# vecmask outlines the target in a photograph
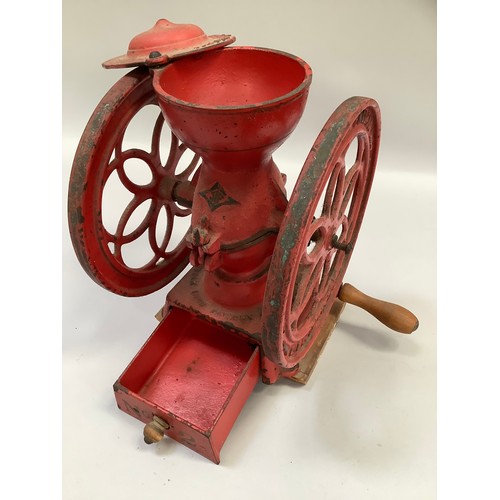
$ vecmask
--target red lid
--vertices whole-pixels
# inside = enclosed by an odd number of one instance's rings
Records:
[[[176,24],[164,19],[159,19],[152,28],[134,37],[130,42],[127,53],[109,60],[103,63],[104,68],[120,68],[143,65],[154,65],[163,64],[172,59],[195,53],[222,47],[235,42],[235,37],[231,35],[217,35],[207,36],[202,29],[195,25],[189,24]]]

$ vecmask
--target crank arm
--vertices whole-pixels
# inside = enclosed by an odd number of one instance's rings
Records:
[[[350,284],[344,283],[339,291],[338,298],[342,301],[360,307],[372,315],[389,328],[397,332],[407,334],[411,334],[418,328],[419,324],[418,320],[415,315],[408,310],[398,305],[373,298],[363,293]]]

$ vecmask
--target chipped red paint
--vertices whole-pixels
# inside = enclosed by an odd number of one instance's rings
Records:
[[[152,29],[132,39],[128,53],[105,63],[108,68],[142,65],[119,80],[100,102],[85,129],[76,154],[69,186],[68,213],[72,242],[81,265],[96,282],[117,294],[136,296],[160,290],[190,263],[193,267],[167,295],[160,324],[114,385],[118,408],[144,423],[160,422],[158,440],[163,433],[219,464],[221,447],[259,378],[271,385],[284,377],[305,384],[343,308],[336,298],[359,231],[376,166],[380,131],[380,115],[376,101],[361,97],[349,98],[331,116],[313,146],[288,202],[283,175],[271,156],[294,130],[304,110],[312,77],[311,68],[298,57],[277,51],[252,47],[223,47],[235,39],[227,35],[208,37],[198,27],[161,20]],[[153,128],[150,150],[123,148],[123,137],[133,117],[146,105],[162,108]],[[107,180],[114,173],[132,196],[113,233],[103,225],[102,200]],[[125,264],[121,249],[145,233],[154,256],[135,269]],[[149,165],[153,181],[139,187],[128,178],[123,165],[127,158],[137,158]],[[166,121],[173,133],[169,158],[163,165],[159,155],[162,126]],[[146,199],[151,207],[137,228],[128,233],[124,230],[134,211]],[[173,224],[180,217],[190,217],[190,229],[171,246]],[[157,242],[157,219],[164,208],[168,222],[165,236]],[[357,143],[357,158],[352,166],[346,164],[346,153],[351,143]],[[195,153],[192,161],[181,171],[176,167],[188,149]]]
[[[152,28],[136,36],[130,41],[127,53],[104,62],[102,67],[109,68],[120,68],[131,67],[139,65],[156,66],[187,55],[213,50],[230,44],[235,41],[235,37],[231,35],[215,35],[207,36],[202,29],[195,25],[189,24],[177,24],[165,19],[159,19]]]
[[[233,336],[223,329],[207,323],[180,309],[173,308],[160,324],[114,385],[116,401],[120,409],[147,424],[156,415],[169,424],[166,434],[216,463],[220,462],[220,451],[237,417],[259,379],[259,349],[239,337]]]
[[[69,183],[68,206],[69,227],[74,249],[82,266],[92,279],[112,292],[127,296],[137,296],[149,294],[161,288],[177,276],[187,266],[189,251],[183,239],[173,250],[165,252],[171,236],[168,232],[159,244],[150,236],[154,258],[143,263],[142,267],[132,268],[125,263],[121,252],[124,245],[146,233],[151,236],[155,231],[160,210],[164,208],[169,217],[169,227],[171,232],[175,217],[185,217],[190,215],[190,209],[180,209],[173,199],[164,199],[161,195],[162,182],[165,177],[173,175],[180,157],[187,148],[178,145],[177,138],[173,140],[171,153],[166,165],[162,165],[159,154],[159,142],[164,121],[160,114],[154,127],[151,152],[138,149],[123,150],[123,137],[132,118],[146,105],[157,105],[157,98],[152,87],[150,74],[146,68],[137,68],[119,80],[104,97],[92,115],[83,134],[76,152]],[[112,173],[117,173],[125,188],[132,192],[134,196],[122,215],[114,233],[104,226],[102,217],[104,188]],[[124,162],[131,158],[139,158],[149,165],[154,180],[148,186],[137,186],[125,175]],[[142,203],[150,199],[151,205],[146,217],[138,228],[131,233],[125,234],[125,227],[135,209]],[[198,165],[194,164],[176,180],[186,179]]]
[[[295,128],[303,113],[312,76],[311,68],[299,58],[282,52],[251,47],[228,47],[220,50],[181,59],[163,67],[153,70],[153,85],[166,120],[175,135],[185,144],[202,157],[203,162],[193,199],[191,227],[186,239],[191,250],[190,262],[194,266],[202,266],[206,271],[203,286],[208,297],[220,306],[239,308],[261,303],[266,283],[266,274],[287,203],[283,178],[272,158],[272,153],[282,144]]]
[[[320,133],[307,158],[290,199],[278,237],[270,268],[265,297],[262,306],[262,340],[264,354],[274,362],[285,368],[292,368],[305,356],[315,341],[339,291],[351,254],[334,246],[337,239],[352,249],[356,241],[368,199],[377,161],[380,132],[380,115],[377,103],[371,99],[354,97],[344,102],[332,115]],[[352,166],[346,164],[346,154],[350,145],[358,140],[356,158]]]

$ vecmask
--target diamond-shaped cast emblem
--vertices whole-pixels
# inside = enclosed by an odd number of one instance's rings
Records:
[[[199,193],[207,202],[211,211],[214,211],[218,208],[224,205],[231,205],[240,204],[239,202],[228,195],[220,183],[216,182],[210,189],[203,191]]]

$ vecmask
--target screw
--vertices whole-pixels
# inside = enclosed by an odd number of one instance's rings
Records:
[[[149,54],[149,58],[154,59],[160,57],[161,57],[161,53],[158,51],[153,51]]]

